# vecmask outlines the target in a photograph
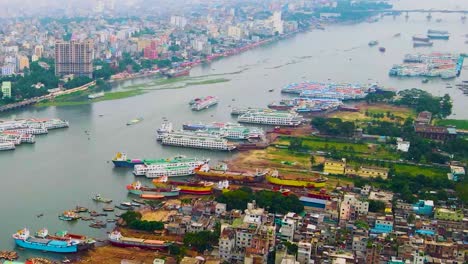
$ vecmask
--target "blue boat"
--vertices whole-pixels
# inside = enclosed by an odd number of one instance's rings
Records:
[[[118,152],[114,158],[113,157],[112,161],[115,167],[127,167],[132,168],[136,165],[145,163],[145,160],[139,159],[127,159],[127,157],[125,153]]]
[[[16,245],[22,248],[38,250],[49,252],[64,253],[73,253],[78,252],[81,242],[77,240],[66,240],[50,239],[45,236],[44,237],[30,236],[30,232],[27,228],[20,230],[12,236],[15,241]]]

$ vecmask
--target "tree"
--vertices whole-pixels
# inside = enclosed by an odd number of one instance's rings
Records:
[[[303,148],[303,141],[302,139],[297,137],[293,137],[292,139],[291,137],[290,143],[288,149],[291,151],[301,151]]]
[[[215,237],[213,232],[209,231],[201,231],[196,233],[190,232],[191,233],[186,233],[183,240],[185,246],[193,248],[197,250],[197,251],[201,253],[208,249],[212,248],[212,246],[218,243],[218,241],[219,237]]]
[[[287,249],[287,253],[291,255],[297,255],[298,249],[298,245],[294,243],[292,243],[288,241],[287,241],[283,243],[285,244],[283,245],[285,245]]]
[[[369,211],[372,212],[384,212],[385,208],[385,203],[383,201],[375,200],[370,200],[369,203]]]

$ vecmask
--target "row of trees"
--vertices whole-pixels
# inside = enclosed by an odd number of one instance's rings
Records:
[[[431,112],[435,117],[444,118],[448,116],[452,113],[452,105],[450,95],[446,94],[442,97],[433,96],[429,93],[423,90],[414,88],[413,89],[409,89],[398,92],[398,94],[400,97],[398,100],[394,101],[394,104],[399,105],[404,105],[410,107],[414,109],[418,112],[427,111]]]
[[[278,192],[264,190],[257,192],[253,192],[253,190],[247,187],[243,187],[234,191],[224,193],[217,198],[216,199],[218,202],[226,204],[228,210],[234,209],[238,209],[243,210],[247,208],[247,204],[253,200],[255,200],[257,205],[262,208],[266,208],[267,210],[271,212],[283,214],[289,212],[293,212],[298,213],[302,212],[304,208],[302,204],[299,200],[297,196],[293,195],[285,196]]]

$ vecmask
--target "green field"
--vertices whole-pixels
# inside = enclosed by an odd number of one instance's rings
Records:
[[[435,123],[436,125],[447,126],[454,126],[458,129],[468,130],[468,120],[464,120],[448,119],[443,119],[441,120],[436,120]]]
[[[102,97],[94,99],[88,99],[88,95],[92,92],[88,91],[82,91],[66,95],[56,97],[53,101],[46,101],[36,104],[37,107],[54,106],[67,106],[82,105],[89,104],[95,102],[111,100],[116,100],[134,96],[139,95],[145,93],[144,91],[136,89],[133,90],[123,91],[104,93],[106,94]]]
[[[333,148],[340,152],[348,154],[353,154],[358,157],[377,159],[396,160],[400,158],[399,153],[390,150],[386,148],[384,144],[379,144],[357,143],[342,141],[335,139],[328,139],[317,137],[311,136],[306,137],[301,137],[303,140],[303,146],[309,150],[316,151],[329,151],[333,149]],[[275,143],[280,145],[289,146],[290,137],[280,137]]]
[[[414,165],[402,164],[395,164],[394,167],[395,169],[395,173],[398,174],[404,173],[409,174],[412,176],[416,176],[421,174],[428,177],[436,177],[447,178],[447,173],[450,171],[447,169],[437,168],[423,167]]]

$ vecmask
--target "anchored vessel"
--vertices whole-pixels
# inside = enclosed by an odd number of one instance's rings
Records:
[[[14,150],[15,148],[15,144],[11,142],[0,142],[0,151],[10,150]]]
[[[257,128],[253,128],[247,127],[237,124],[229,123],[215,122],[211,124],[195,123],[189,123],[183,124],[183,129],[190,131],[198,131],[217,132],[224,137],[228,139],[239,140],[251,139],[256,138],[261,138],[264,134],[263,130]]]
[[[161,141],[163,145],[168,145],[185,147],[194,148],[204,149],[217,150],[230,151],[236,149],[235,145],[230,143],[225,139],[218,135],[191,133],[170,133],[165,136]]]
[[[206,96],[208,97],[201,98],[197,98],[191,101],[191,109],[195,111],[198,111],[206,109],[215,105],[219,102],[219,101],[218,97],[214,96]]]
[[[266,175],[266,180],[271,183],[276,185],[287,186],[297,187],[316,188],[321,188],[325,186],[326,184],[327,179],[322,177],[316,178],[305,178],[287,179],[283,177],[278,175],[277,171],[276,171],[270,175]]]
[[[117,231],[114,231],[109,234],[109,241],[112,245],[120,247],[136,247],[154,250],[164,250],[168,248],[172,243],[164,241],[158,240],[141,239],[139,238],[124,237],[121,233]]]
[[[169,187],[161,187],[153,188],[145,186],[142,186],[141,181],[136,181],[138,182],[134,182],[131,184],[127,185],[127,190],[131,193],[137,195],[148,194],[157,195],[161,195],[165,197],[171,197],[178,196],[180,191],[180,189],[179,188]]]
[[[180,193],[186,194],[207,195],[211,194],[214,186],[213,182],[200,181],[192,182],[187,182],[169,181],[168,183],[172,185],[174,185],[180,188]],[[153,184],[156,186],[161,185],[160,181],[156,179],[157,180],[153,180]]]
[[[238,117],[238,122],[249,123],[282,126],[299,126],[302,122],[302,117],[296,113],[281,112],[277,112],[273,111],[274,112],[249,112]]]
[[[76,235],[52,236],[48,236],[48,229],[42,229],[37,232],[34,236],[31,236],[29,229],[25,228],[20,230],[12,236],[18,246],[24,248],[44,251],[48,252],[65,253],[74,253],[80,250],[86,249],[92,246],[95,242],[94,240],[88,239],[82,236]]]
[[[262,171],[256,171],[255,173],[249,172],[229,171],[227,165],[227,164],[222,163],[217,166],[211,169],[208,164],[201,166],[195,170],[195,174],[201,178],[207,180],[227,180],[237,182],[248,182],[253,183],[262,182],[267,174],[268,174],[268,170]]]
[[[133,171],[134,175],[139,176],[143,176],[152,171],[161,170],[172,168],[181,167],[188,167],[195,168],[199,166],[209,162],[209,159],[200,160],[196,158],[187,158],[183,156],[176,156],[176,157],[164,159],[154,160],[149,161],[142,164],[135,165]]]

